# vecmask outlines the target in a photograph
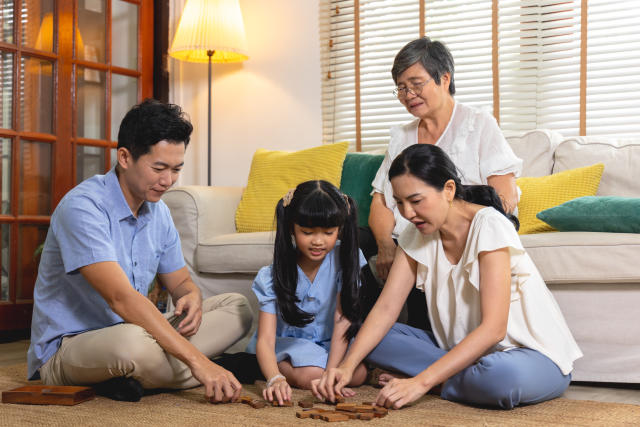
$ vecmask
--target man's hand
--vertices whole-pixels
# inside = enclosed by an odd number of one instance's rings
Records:
[[[241,393],[242,387],[240,383],[231,372],[203,357],[202,361],[191,367],[191,370],[194,377],[205,386],[205,398],[209,401],[216,403],[236,402]]]
[[[395,378],[388,382],[385,386],[378,394],[375,404],[387,408],[391,408],[398,409],[416,400],[428,392],[430,390],[424,386],[422,382],[415,377],[412,378],[402,379]]]
[[[197,333],[202,319],[202,300],[199,292],[189,292],[181,297],[176,301],[175,316],[180,316],[183,312],[187,314],[178,325],[176,329],[180,334],[186,337],[190,337]]]
[[[395,257],[396,246],[395,242],[391,238],[389,240],[383,243],[378,243],[378,253],[376,263],[376,270],[377,274],[381,279],[386,281],[388,275],[392,264]]]

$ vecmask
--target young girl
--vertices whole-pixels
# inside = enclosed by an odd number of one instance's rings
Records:
[[[401,214],[413,224],[400,234],[398,250],[383,291],[339,367],[327,371],[314,390],[314,394],[332,399],[351,378],[355,368],[365,356],[370,362],[409,377],[402,379],[387,376],[375,403],[398,408],[417,399],[440,384],[443,399],[504,408],[535,403],[561,396],[569,385],[574,361],[582,355],[566,324],[557,304],[522,245],[513,225],[505,215],[499,198],[492,188],[485,186],[462,186],[453,163],[439,147],[428,144],[418,144],[405,149],[393,162],[389,171],[394,197]],[[414,284],[424,290],[433,333],[394,323],[401,307]]]
[[[276,208],[277,224],[273,264],[260,270],[252,286],[260,304],[259,321],[257,335],[249,346],[248,352],[255,352],[261,369],[268,383],[262,395],[268,401],[277,400],[281,403],[292,398],[290,385],[310,390],[312,381],[320,378],[326,367],[336,367],[345,354],[349,339],[355,335],[361,314],[359,299],[360,269],[366,262],[358,249],[356,207],[353,200],[327,181],[308,181],[299,185],[280,200]],[[354,371],[353,380],[344,385],[360,385],[365,381],[366,368],[360,363]],[[352,390],[344,389],[344,394],[353,395]]]

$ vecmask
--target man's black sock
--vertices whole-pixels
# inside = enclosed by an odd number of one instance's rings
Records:
[[[114,400],[121,401],[135,402],[139,401],[144,394],[144,390],[140,382],[133,378],[123,377],[116,377],[93,386],[97,394]]]
[[[252,384],[257,380],[264,380],[264,377],[261,371],[255,354],[242,352],[231,354],[225,353],[216,358],[210,359],[215,363],[233,373],[236,378],[243,384]]]

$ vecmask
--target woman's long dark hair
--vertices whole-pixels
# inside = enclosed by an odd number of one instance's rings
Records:
[[[276,209],[276,231],[272,272],[273,284],[279,310],[284,321],[292,326],[301,327],[313,321],[315,316],[300,309],[297,305],[299,301],[296,294],[298,280],[297,261],[297,252],[293,238],[294,224],[304,227],[340,227],[339,238],[341,242],[339,250],[339,259],[342,272],[342,285],[340,299],[343,314],[352,324],[345,334],[345,339],[350,339],[356,334],[361,322],[361,308],[359,298],[360,268],[357,226],[357,211],[355,201],[327,181],[315,180],[298,184],[289,203],[285,208],[282,198],[278,203]]]
[[[449,180],[453,180],[456,187],[455,198],[477,204],[493,207],[512,221],[516,229],[520,229],[517,217],[504,211],[501,200],[493,187],[486,185],[462,185],[455,165],[445,152],[437,146],[429,144],[415,144],[403,150],[393,161],[389,170],[389,180],[404,174],[411,174],[439,191],[443,190],[445,183]]]

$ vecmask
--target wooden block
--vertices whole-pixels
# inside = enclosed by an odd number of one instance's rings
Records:
[[[368,413],[358,413],[357,415],[358,419],[363,420],[371,420],[374,418],[374,414],[372,413]]]
[[[314,410],[310,411],[310,417],[313,419],[320,419],[322,415],[325,411],[312,411]]]
[[[312,408],[314,404],[313,401],[309,400],[300,400],[299,402],[298,400],[298,405],[303,408]]]
[[[330,405],[336,405],[340,403],[344,403],[345,402],[345,398],[344,397],[339,395],[335,395],[334,398],[335,400],[336,401],[332,402],[328,399],[327,398],[324,402],[320,402]]]
[[[297,411],[296,413],[296,417],[299,418],[304,419],[311,418],[312,413],[310,412],[312,411]]]
[[[381,417],[387,415],[388,411],[388,409],[380,406],[375,406],[373,407],[374,411],[374,415],[377,417]]]
[[[328,422],[347,421],[350,419],[347,415],[334,412],[326,412],[322,414],[321,419]]]
[[[365,405],[375,406],[375,403],[371,401],[365,401],[360,404]]]
[[[2,403],[40,404],[47,405],[63,405],[70,406],[95,398],[95,392],[91,387],[73,386],[56,386],[32,385],[30,386],[25,386],[2,392]]]
[[[356,409],[355,409],[357,405],[354,403],[343,403],[345,402],[336,404],[336,410],[339,410],[351,412],[356,412]]]
[[[355,412],[352,412],[344,411],[337,410],[334,412],[339,413],[346,415],[351,419],[358,419],[359,414]]]
[[[239,398],[239,402],[245,404],[250,404],[250,403],[253,399],[249,396],[240,396]]]
[[[249,405],[255,409],[260,409],[265,407],[266,405],[267,404],[263,401],[257,400],[251,400],[253,401],[249,402]]]
[[[282,404],[279,404],[278,400],[274,400],[270,403],[272,403],[272,406],[279,407],[291,407],[293,406],[293,402],[286,400],[284,400]]]
[[[358,412],[369,412],[373,413],[374,411],[374,406],[372,405],[355,405],[355,411]]]

